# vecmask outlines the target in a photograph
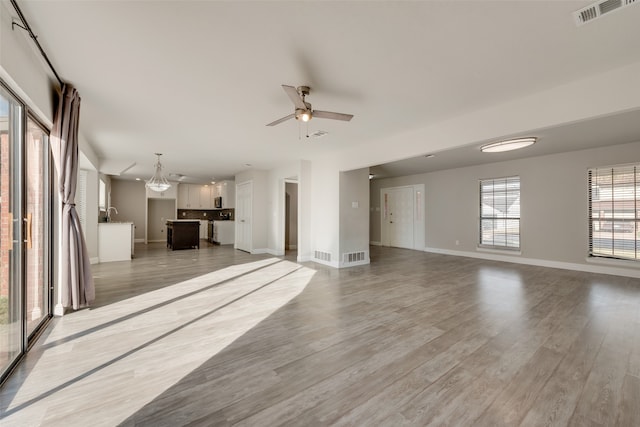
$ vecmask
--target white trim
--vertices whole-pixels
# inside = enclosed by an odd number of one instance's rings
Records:
[[[378,241],[371,241],[368,243],[372,246],[382,246],[382,243]]]
[[[98,264],[99,262],[99,257],[91,257],[90,260],[90,264]]]
[[[166,242],[166,239],[162,239],[158,240],[147,240],[147,243],[155,243]]]
[[[310,261],[329,266],[335,268],[340,268],[340,263],[337,261],[326,261],[318,259],[314,257],[311,257]]]
[[[134,239],[134,243],[145,243],[145,239],[144,238],[140,238],[138,239]]]
[[[538,266],[550,268],[555,268],[578,271],[601,274],[605,274],[636,278],[640,278],[640,269],[621,268],[600,266],[538,259],[487,253],[483,253],[451,250],[425,247],[423,251],[428,252],[455,256],[459,256],[505,262]]]
[[[259,248],[257,249],[251,249],[250,253],[253,254],[270,254],[270,249],[264,248]]]
[[[636,269],[640,269],[640,262],[636,261],[619,259],[614,259],[602,257],[589,257],[584,258],[587,263],[596,264],[602,265],[615,266],[623,268]]]
[[[479,246],[475,248],[479,252],[493,253],[497,254],[510,255],[520,256],[521,254],[521,250],[507,249],[481,247]]]
[[[275,256],[283,256],[285,255],[285,251],[276,249],[266,248],[268,249],[261,249],[265,252],[262,253],[266,253]]]
[[[59,303],[55,305],[53,313],[55,317],[60,317],[64,315],[64,308],[61,303]]]
[[[341,262],[338,268],[347,268],[357,266],[370,264],[370,258],[366,258],[366,259],[362,261],[354,262],[349,263]]]

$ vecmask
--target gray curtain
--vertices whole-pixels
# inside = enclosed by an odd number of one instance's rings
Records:
[[[62,253],[59,254],[61,273],[60,291],[62,295],[62,303],[64,307],[71,307],[75,310],[90,304],[95,299],[95,289],[90,267],[90,262],[79,218],[75,206],[75,197],[77,181],[78,163],[78,129],[80,102],[80,98],[76,89],[65,83],[54,118],[54,123],[51,138],[51,147],[58,174],[58,188],[62,205],[62,211],[61,215],[62,227],[60,236],[62,244]]]

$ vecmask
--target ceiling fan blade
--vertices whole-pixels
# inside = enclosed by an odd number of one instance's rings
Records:
[[[349,114],[340,113],[332,112],[325,111],[313,110],[312,115],[314,118],[335,119],[333,120],[350,121],[353,117],[353,115]]]
[[[285,91],[297,109],[308,110],[297,90],[295,87],[286,85],[282,85],[282,87]]]
[[[295,117],[295,114],[292,114],[288,115],[275,121],[268,124],[265,126],[274,126],[283,122],[290,119]]]

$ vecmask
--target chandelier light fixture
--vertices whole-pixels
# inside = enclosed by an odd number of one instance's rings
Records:
[[[161,153],[154,153],[157,157],[157,162],[155,165],[155,172],[153,176],[146,183],[146,187],[153,191],[158,192],[164,192],[172,186],[163,175],[162,172],[162,166],[160,160]]]

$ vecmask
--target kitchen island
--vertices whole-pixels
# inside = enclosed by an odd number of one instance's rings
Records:
[[[198,250],[200,242],[199,235],[200,220],[167,220],[166,224],[167,228],[167,247],[173,250],[197,248]]]
[[[98,255],[100,263],[107,262],[131,260],[134,254],[134,224],[131,222],[114,223],[114,222],[98,223]]]

